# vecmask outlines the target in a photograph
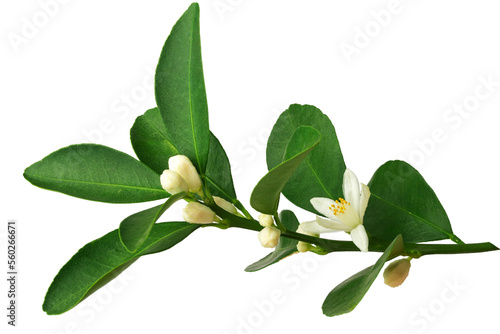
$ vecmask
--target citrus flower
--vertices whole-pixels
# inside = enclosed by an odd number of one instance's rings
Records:
[[[311,199],[311,203],[316,210],[325,217],[317,216],[315,221],[305,222],[300,225],[302,230],[311,233],[317,234],[343,231],[349,233],[355,245],[363,252],[367,252],[369,242],[367,233],[363,225],[363,219],[370,195],[370,191],[367,185],[358,182],[356,175],[351,170],[346,169],[343,178],[343,185],[342,185],[344,197],[337,200],[333,200],[329,198],[316,197]]]

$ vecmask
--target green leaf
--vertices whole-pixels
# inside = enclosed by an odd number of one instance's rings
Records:
[[[340,284],[331,291],[326,298],[322,306],[324,314],[331,317],[351,312],[360,302],[373,283],[383,267],[385,262],[403,253],[404,250],[401,236],[398,236],[389,246],[378,260],[373,266],[369,267],[349,278]]]
[[[60,192],[69,195],[89,200],[112,203],[132,203],[150,201],[168,197],[169,195],[161,186],[159,175],[142,163],[124,153],[105,146],[93,144],[80,144],[66,147],[54,152],[27,168],[24,173],[24,177],[33,184],[39,187]]]
[[[209,154],[205,176],[207,182],[207,186],[212,195],[218,196],[226,199],[234,204],[237,203],[236,194],[233,183],[230,162],[222,146],[217,138],[210,132],[210,145]]]
[[[310,199],[314,197],[323,197],[335,199],[342,196],[342,185],[343,175],[346,167],[343,158],[335,130],[329,118],[314,106],[293,104],[286,111],[281,114],[273,128],[268,141],[266,154],[269,171],[280,164],[286,159],[286,148],[289,140],[297,128],[304,125],[312,127],[319,131],[322,137],[321,143],[315,148],[299,166],[283,190],[284,196],[294,204],[308,211],[317,213],[310,203]]]
[[[389,241],[401,233],[406,243],[414,243],[455,238],[447,215],[445,211],[434,192],[417,170],[403,161],[388,161],[377,170],[368,184],[371,194],[369,202],[364,219],[364,225],[366,229],[372,236],[385,241]]]
[[[164,170],[168,168],[168,161],[171,156],[179,155],[179,152],[168,139],[165,126],[158,108],[152,108],[147,111],[136,119],[130,131],[131,142],[138,159],[147,165],[159,174],[162,174]]]
[[[200,226],[184,222],[172,222],[155,224],[148,237],[138,251],[134,253],[128,252],[121,243],[118,230],[113,231],[100,238],[89,243],[79,250],[61,269],[48,289],[43,305],[43,309],[48,315],[60,314],[69,310],[98,289],[103,286],[121,273],[141,256],[163,251],[168,249],[181,241]]]
[[[175,24],[162,50],[155,76],[155,93],[157,104],[166,127],[169,141],[177,148],[180,153],[189,157],[202,175],[205,171],[209,147],[209,135],[208,110],[202,66],[199,17],[199,5],[194,2]]]
[[[171,196],[164,204],[163,204],[134,214],[124,219],[121,223],[119,229],[119,235],[122,242],[129,252],[133,252],[137,250],[147,238],[154,225],[164,212],[173,204],[186,196],[186,193],[182,192]]]
[[[250,272],[254,272],[276,263],[281,260],[291,255],[297,251],[297,245],[298,241],[288,238],[281,236],[278,244],[274,251],[265,257],[258,261],[248,266],[244,271]],[[299,225],[299,222],[293,212],[288,210],[283,210],[280,214],[280,219],[285,228],[290,231],[296,231]]]
[[[274,214],[277,210],[280,194],[288,181],[297,168],[310,152],[314,148],[321,142],[321,135],[315,128],[308,126],[299,126],[290,138],[285,153],[285,158],[283,162],[272,169],[261,179],[255,187],[251,195],[250,202],[251,206],[257,211],[268,214]]]

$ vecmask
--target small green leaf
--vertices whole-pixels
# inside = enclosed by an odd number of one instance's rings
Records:
[[[297,251],[297,245],[298,241],[293,239],[288,238],[281,236],[278,244],[274,251],[265,257],[258,261],[248,266],[244,271],[250,272],[254,272],[276,263],[281,260],[291,255]],[[290,231],[296,231],[299,225],[299,222],[295,215],[292,211],[287,210],[283,210],[280,214],[280,219],[285,228]]]
[[[209,134],[208,111],[202,64],[199,19],[199,5],[194,2],[176,23],[166,41],[161,53],[155,76],[155,93],[157,104],[166,127],[169,141],[174,145],[181,154],[185,155],[190,159],[201,174],[205,172],[209,148]]]
[[[314,197],[323,197],[335,199],[342,196],[342,185],[343,175],[346,167],[343,158],[335,130],[329,118],[314,106],[293,104],[286,111],[281,114],[273,128],[268,141],[266,156],[269,170],[281,164],[286,158],[285,154],[288,141],[298,127],[303,126],[310,126],[319,131],[322,137],[321,143],[316,147],[298,167],[283,190],[284,196],[294,204],[308,211],[317,213],[310,203],[310,199]]]
[[[60,192],[69,195],[89,200],[112,203],[132,203],[150,201],[168,197],[169,195],[161,186],[159,175],[142,163],[124,153],[105,146],[93,144],[80,144],[66,147],[54,152],[27,168],[24,173],[24,177],[33,184],[39,187]]]
[[[436,195],[416,169],[402,161],[388,161],[377,170],[368,184],[371,194],[369,202],[364,219],[364,225],[366,229],[372,236],[385,241],[393,240],[395,236],[401,234],[406,242],[413,243],[455,238],[447,215]]]
[[[277,210],[280,194],[288,181],[297,168],[310,152],[314,148],[320,143],[321,135],[317,130],[309,126],[301,126],[296,129],[294,133],[289,139],[288,145],[284,153],[286,157],[284,161],[269,171],[258,183],[252,192],[250,202],[252,207],[257,211],[268,214],[274,214]]]
[[[124,219],[120,224],[119,231],[120,239],[129,252],[133,252],[137,250],[147,238],[154,225],[164,212],[173,204],[187,195],[183,192],[171,196],[164,204],[136,213]]]
[[[331,291],[326,298],[322,306],[324,314],[331,317],[351,312],[360,302],[373,283],[383,267],[385,262],[403,253],[404,250],[401,236],[397,236],[374,265],[365,269],[349,278],[340,284]]]
[[[98,289],[116,277],[140,257],[144,255],[160,252],[168,249],[181,241],[200,226],[184,222],[172,222],[155,224],[148,237],[137,252],[131,253],[124,248],[120,240],[118,230],[113,231],[100,238],[89,243],[79,250],[61,269],[48,289],[43,305],[43,310],[50,315],[60,314],[69,310]]]
[[[205,176],[207,182],[207,186],[212,195],[218,196],[224,198],[232,203],[236,203],[236,194],[233,183],[230,163],[224,150],[218,139],[210,132],[210,147]]]
[[[171,156],[179,155],[178,151],[167,138],[167,134],[164,123],[158,108],[152,108],[147,111],[136,119],[130,131],[131,142],[138,159],[147,165],[159,174],[162,174],[164,170],[168,168],[168,161]]]

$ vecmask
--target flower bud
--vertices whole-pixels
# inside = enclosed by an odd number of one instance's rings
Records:
[[[170,170],[165,170],[160,177],[160,181],[162,186],[166,191],[172,195],[182,192],[188,192],[188,184],[182,176],[175,172]]]
[[[384,279],[384,283],[389,286],[394,288],[402,284],[408,275],[411,265],[408,259],[404,258],[393,262],[389,264],[385,270],[383,275]]]
[[[310,250],[311,246],[311,244],[302,241],[298,241],[297,246],[297,250],[302,253],[304,252],[308,252]]]
[[[280,238],[281,232],[280,230],[274,227],[270,226],[266,227],[265,227],[258,233],[258,238],[262,246],[266,248],[272,248],[276,247],[278,243]]]
[[[260,214],[258,218],[259,222],[260,225],[264,227],[268,227],[273,226],[274,223],[273,218],[271,215],[265,214]]]
[[[216,205],[228,212],[232,214],[236,214],[237,213],[236,209],[231,203],[226,200],[222,198],[217,196],[213,196],[213,198],[215,202]]]
[[[186,222],[194,224],[208,224],[214,222],[216,216],[214,212],[208,207],[200,203],[196,202],[190,202],[184,207],[183,212],[183,218]]]
[[[183,155],[177,155],[169,158],[168,165],[169,163],[169,169],[177,173],[185,179],[188,185],[189,191],[193,193],[198,193],[202,189],[202,185],[200,177],[196,169],[192,163],[189,158]]]
[[[297,250],[300,252],[305,252],[309,251],[312,247],[313,246],[309,243],[301,241],[300,240],[297,244]],[[301,227],[300,224],[296,231],[298,233],[315,237],[317,237],[320,235],[312,233],[304,231]]]

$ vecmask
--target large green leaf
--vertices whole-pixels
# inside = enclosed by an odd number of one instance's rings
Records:
[[[137,250],[147,238],[154,225],[164,212],[173,204],[187,195],[183,192],[171,196],[164,204],[133,214],[122,221],[119,228],[119,235],[122,242],[127,249],[131,252],[133,252]]]
[[[393,240],[397,235],[401,234],[406,242],[413,243],[445,239],[450,238],[455,240],[449,220],[445,211],[434,192],[417,170],[403,161],[388,161],[377,170],[368,184],[370,188],[371,195],[364,219],[364,226],[371,235],[379,239],[387,241]]]
[[[265,257],[258,261],[248,266],[244,271],[250,272],[254,272],[262,269],[276,263],[281,260],[289,256],[297,251],[297,245],[298,241],[293,239],[288,238],[281,236],[278,244],[274,251]],[[280,219],[283,225],[287,230],[295,232],[299,226],[299,222],[295,215],[292,211],[287,210],[283,210],[280,214]]]
[[[168,160],[171,156],[179,154],[177,150],[170,142],[167,138],[167,131],[163,122],[158,108],[153,108],[137,118],[131,130],[131,142],[137,155],[140,160],[160,174],[168,167]],[[209,155],[205,175],[205,179],[210,192],[214,195],[222,197],[233,203],[237,204],[236,196],[231,173],[230,163],[224,150],[218,139],[210,131],[210,138]]]
[[[279,165],[286,159],[285,155],[287,144],[297,128],[304,125],[313,127],[321,133],[322,138],[321,142],[298,167],[283,190],[284,196],[297,206],[312,212],[317,213],[310,203],[310,199],[314,197],[323,197],[335,199],[342,196],[342,186],[343,174],[346,168],[334,127],[329,118],[314,106],[293,104],[286,111],[281,114],[273,128],[268,141],[266,155],[269,170]]]
[[[179,155],[179,152],[171,143],[168,138],[164,123],[158,108],[152,108],[147,111],[136,119],[130,131],[131,142],[135,152],[140,161],[147,165],[159,174],[163,173],[164,170],[168,168],[168,161],[171,156]]]
[[[168,249],[181,241],[200,226],[184,222],[157,223],[153,228],[148,237],[137,252],[131,253],[124,248],[120,240],[118,230],[113,231],[100,238],[89,243],[79,250],[61,269],[48,289],[43,305],[43,310],[48,314],[61,314],[71,309],[84,299],[117,276],[141,256],[163,251]]]
[[[132,203],[150,201],[168,197],[169,195],[161,186],[159,175],[147,166],[124,153],[105,146],[94,144],[80,144],[66,147],[54,152],[26,169],[23,176],[33,184],[39,187],[64,193],[72,196],[95,201],[114,203]]]
[[[402,239],[399,235],[389,246],[375,264],[352,276],[340,284],[331,291],[326,298],[322,306],[324,314],[328,316],[335,316],[351,312],[360,302],[373,283],[383,267],[385,262],[403,253],[404,249]]]
[[[199,18],[199,5],[194,2],[176,23],[166,41],[161,53],[155,76],[155,93],[157,104],[166,127],[169,141],[175,146],[180,153],[189,157],[202,175],[205,171],[209,148],[209,134],[208,111],[202,65]]]
[[[280,194],[292,175],[300,164],[306,157],[321,141],[321,135],[315,128],[308,126],[300,126],[295,130],[293,134],[289,139],[284,155],[285,157],[283,162],[272,169],[261,179],[255,187],[251,195],[250,202],[251,206],[257,211],[268,214],[274,214],[277,210]]]

